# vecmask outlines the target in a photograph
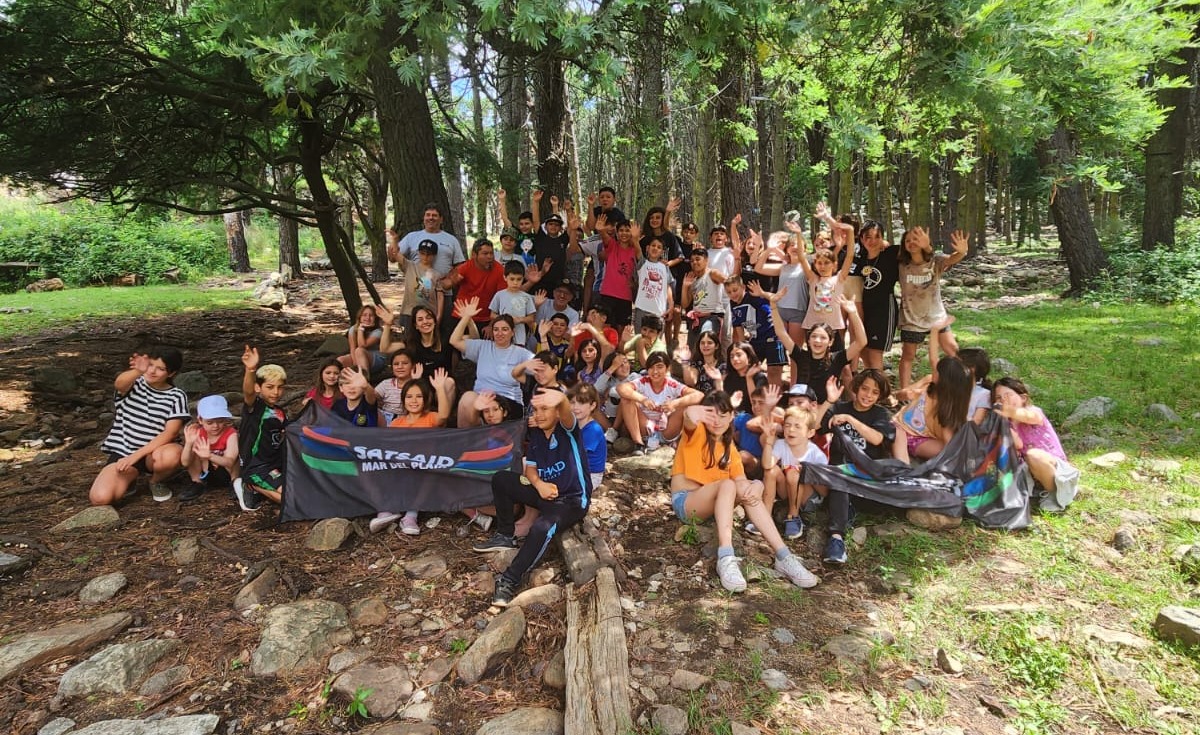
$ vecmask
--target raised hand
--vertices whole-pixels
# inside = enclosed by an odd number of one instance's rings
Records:
[[[550,330],[552,322],[548,319],[541,321],[538,326],[538,332],[540,336],[544,339],[546,335]]]
[[[430,380],[431,385],[436,389],[440,391],[446,386],[449,377],[445,368],[437,368],[434,372]],[[421,366],[419,362],[416,367],[421,368]]]
[[[596,192],[592,192],[587,195],[586,199],[589,207],[594,206],[597,200],[597,196],[598,196]]]
[[[705,364],[704,367],[704,372],[714,383],[718,383],[722,382],[724,377],[720,370],[717,366]]]
[[[803,230],[799,224],[800,223],[790,220],[785,220],[784,225],[787,230],[794,233],[799,235],[803,233]]]
[[[764,390],[764,411],[768,416],[779,403],[782,397],[782,392],[780,386],[776,384],[768,384]]]
[[[541,389],[536,391],[530,400],[530,405],[534,408],[553,408],[559,405],[559,403],[565,399],[565,394],[558,390],[552,389]],[[544,364],[540,363],[544,369],[549,369]]]
[[[624,347],[634,335],[632,324],[627,324],[622,329],[620,337],[620,347]]]
[[[423,376],[424,370],[424,364],[420,362],[416,362],[413,367],[411,373],[412,379],[419,379]]]
[[[732,406],[735,410],[739,408],[742,404],[744,397],[744,391],[738,390],[733,393],[730,397],[730,402]]]
[[[366,377],[359,369],[352,367],[344,367],[340,373],[339,380],[348,385],[355,385],[361,388],[365,388],[369,385]]]
[[[188,424],[184,429],[184,441],[185,445],[192,444],[196,439],[198,434],[201,430],[202,427],[198,424],[193,422]]]
[[[837,303],[844,312],[849,316],[856,313],[857,309],[854,301],[845,297],[842,293],[838,293],[836,299]]]
[[[455,307],[461,317],[473,318],[481,312],[479,305],[479,297],[473,297],[468,301],[456,300]]]
[[[147,355],[140,353],[133,353],[129,359],[129,367],[143,374],[149,367],[151,361]]]
[[[832,403],[841,399],[844,389],[840,384],[835,376],[830,376],[826,382],[826,386],[827,402]]]
[[[258,367],[260,358],[257,348],[252,347],[248,344],[246,344],[241,360],[241,361],[247,370],[254,370]]]
[[[534,294],[535,307],[539,309],[544,305],[548,298],[548,295],[545,289],[538,289]]]
[[[750,281],[746,283],[747,289],[751,295],[759,298],[763,298],[770,302],[774,303],[771,301],[773,294],[764,291],[758,281]]]
[[[916,226],[911,231],[911,235],[922,250],[930,249],[930,238],[927,229],[920,226]]]
[[[595,222],[595,229],[598,230],[604,229],[607,226],[608,218],[607,214],[601,214],[596,217]],[[589,197],[589,205],[591,202],[591,197]]]
[[[211,449],[206,432],[200,432],[194,441],[193,448],[193,453],[199,458],[208,460],[211,456]]]
[[[544,196],[544,192],[541,190],[534,190],[531,195],[534,202],[540,202]]]
[[[822,201],[817,204],[815,214],[818,219],[825,221],[832,219],[832,213],[828,204]]]
[[[950,237],[952,246],[955,252],[964,256],[968,251],[969,247],[969,236],[962,230],[955,230]]]
[[[955,316],[948,314],[945,318],[932,325],[931,332],[939,332],[944,330],[951,326],[956,320]]]
[[[682,201],[680,197],[675,197],[669,200],[665,208],[668,215],[669,215],[675,212],[680,208]]]
[[[481,412],[497,402],[497,398],[495,393],[491,391],[482,391],[476,395],[473,406],[477,412]]]
[[[731,221],[731,229],[735,229],[739,226],[742,221],[742,214],[738,211],[733,217]]]
[[[776,304],[787,294],[788,288],[787,286],[781,286],[777,292],[773,294],[765,294],[772,305]]]
[[[386,326],[390,326],[394,323],[395,317],[393,311],[381,303],[375,305],[375,310],[382,325]]]
[[[559,210],[559,198],[555,195],[551,195],[550,202],[552,213],[557,213]]]

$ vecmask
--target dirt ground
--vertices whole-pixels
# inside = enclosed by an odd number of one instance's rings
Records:
[[[124,609],[134,614],[134,624],[117,640],[174,637],[185,643],[156,666],[190,665],[191,677],[158,696],[127,695],[55,701],[58,678],[84,656],[63,658],[10,680],[0,691],[0,731],[32,733],[54,716],[68,716],[82,724],[110,718],[208,712],[222,716],[218,732],[317,732],[369,730],[376,723],[346,715],[346,700],[326,696],[327,672],[319,671],[277,679],[253,678],[247,666],[260,632],[256,621],[237,613],[231,604],[249,569],[277,563],[282,581],[267,603],[315,596],[350,606],[369,597],[381,597],[397,613],[382,625],[359,632],[352,648],[369,650],[375,662],[421,667],[458,651],[488,622],[492,573],[470,546],[482,532],[449,515],[417,537],[365,533],[365,523],[338,552],[316,553],[303,548],[311,522],[276,525],[269,512],[241,513],[227,494],[212,491],[194,503],[154,503],[145,486],[119,506],[122,521],[116,529],[55,535],[48,529],[86,507],[87,488],[104,460],[98,448],[111,420],[111,381],[135,347],[149,343],[174,344],[185,351],[185,371],[200,370],[212,381],[212,392],[239,392],[243,342],[256,343],[264,359],[288,368],[290,407],[297,408],[320,363],[314,349],[345,323],[332,278],[317,276],[290,287],[290,304],[283,311],[253,310],[75,325],[0,342],[4,368],[0,388],[0,546],[37,557],[32,567],[0,582],[0,643],[15,634]],[[703,539],[694,545],[678,543],[665,489],[617,475],[600,495],[589,518],[607,537],[626,575],[620,591],[627,602],[636,715],[663,701],[708,712],[728,709],[729,718],[773,732],[753,701],[764,693],[753,674],[763,668],[783,668],[794,682],[826,683],[838,660],[820,647],[850,625],[887,627],[889,587],[879,578],[844,576],[818,568],[825,582],[816,592],[799,594],[783,585],[757,585],[735,599],[719,591]],[[542,684],[539,674],[566,638],[562,610],[542,607],[530,612],[528,634],[517,654],[473,687],[451,677],[432,694],[433,720],[444,733],[472,733],[489,717],[520,706],[563,707],[563,693]],[[840,688],[860,695],[791,701],[785,694],[773,722],[803,722],[806,732],[881,732],[861,692],[898,686],[912,671],[859,665],[842,672]],[[953,690],[943,724],[982,733],[1003,732],[1003,722],[981,706],[975,684]],[[729,669],[705,700],[688,701],[666,685],[674,670],[712,671],[715,666]],[[40,366],[62,367],[76,374],[81,390],[69,398],[32,393],[29,375]],[[76,594],[88,580],[116,570],[128,576],[128,587],[108,604],[84,606]],[[409,579],[398,564],[427,551],[445,557],[449,573],[431,582]],[[201,548],[194,564],[179,565],[171,551],[183,537],[197,537]],[[798,638],[787,647],[771,643],[772,630],[784,625]],[[747,541],[750,559],[768,568],[768,551]],[[565,584],[561,557],[553,550],[546,560]],[[382,285],[385,300],[396,303],[399,285]],[[818,559],[819,546],[804,557]]]

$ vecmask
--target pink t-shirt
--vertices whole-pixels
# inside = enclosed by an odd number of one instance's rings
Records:
[[[615,242],[610,243],[606,242],[605,247],[606,256],[604,278],[600,291],[604,295],[632,302],[634,295],[633,287],[636,261],[636,251],[634,247],[625,247]]]
[[[1012,425],[1023,444],[1022,455],[1026,454],[1029,449],[1034,448],[1040,449],[1065,462],[1069,462],[1055,430],[1041,409],[1035,406],[1028,406],[1029,409],[1037,412],[1041,419],[1040,424],[1031,424],[1013,421]]]

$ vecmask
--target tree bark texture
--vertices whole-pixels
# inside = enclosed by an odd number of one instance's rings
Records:
[[[746,85],[742,74],[745,67],[744,53],[734,52],[733,57],[728,60],[718,75],[717,86],[720,91],[715,100],[717,150],[721,193],[720,221],[727,222],[736,214],[742,213],[742,225],[756,230],[760,229],[759,215],[755,205],[754,183],[750,164],[751,148],[741,137],[737,128],[748,123],[744,111],[747,104]]]
[[[279,271],[289,280],[303,279],[299,248],[299,223],[293,218],[279,217],[278,230]],[[276,187],[283,196],[294,197],[296,174],[294,164],[286,164],[275,170]]]
[[[1061,248],[1069,269],[1070,288],[1068,293],[1078,295],[1094,284],[1108,268],[1108,258],[1100,246],[1082,183],[1077,179],[1064,179],[1056,182],[1051,194],[1050,209],[1058,234]],[[1039,143],[1038,151],[1043,167],[1061,171],[1074,161],[1076,154],[1074,136],[1060,124],[1049,140]]]
[[[1158,94],[1158,105],[1171,109],[1164,122],[1147,143],[1145,153],[1145,200],[1142,225],[1142,249],[1151,250],[1160,245],[1173,245],[1175,241],[1175,224],[1183,209],[1183,194],[1188,145],[1191,123],[1191,99],[1196,92],[1194,83],[1186,87],[1160,90]],[[1180,63],[1161,62],[1158,73],[1172,77],[1185,76],[1195,81],[1197,53],[1195,46],[1180,50]]]
[[[450,219],[462,226],[465,222],[465,206],[462,182],[462,169],[460,160],[452,145],[444,148],[444,166]],[[451,75],[449,63],[449,51],[444,47],[437,47],[436,56],[434,60],[436,85],[434,91],[444,109],[449,110],[453,108],[454,93],[451,87]],[[465,228],[460,226],[457,232],[460,236],[460,241],[465,241],[463,235]]]
[[[231,271],[245,273],[251,270],[245,233],[244,222],[239,211],[235,213],[228,213],[223,216]]]
[[[533,60],[533,86],[535,98],[534,128],[537,153],[536,172],[539,187],[546,193],[541,202],[540,220],[544,220],[550,213],[550,195],[556,195],[562,200],[570,197],[571,188],[569,179],[570,167],[566,121],[567,99],[565,72],[565,62],[556,54],[546,51]]]

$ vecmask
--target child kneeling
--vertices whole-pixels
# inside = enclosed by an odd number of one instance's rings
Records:
[[[739,453],[734,445],[732,424],[733,410],[729,397],[723,392],[716,391],[705,396],[699,404],[686,409],[683,425],[683,438],[677,451],[671,478],[672,506],[679,519],[685,523],[715,518],[718,538],[717,572],[723,587],[732,592],[744,591],[747,585],[731,545],[735,505],[742,505],[747,516],[757,527],[775,555],[774,568],[800,587],[811,588],[820,582],[787,547],[774,525],[769,508],[763,502],[763,483],[746,479]]]
[[[227,400],[222,395],[208,395],[199,401],[197,407],[197,420],[184,428],[184,443],[180,460],[190,476],[191,484],[179,494],[179,501],[184,502],[196,499],[208,489],[230,487],[239,472],[239,450],[237,430],[233,426],[233,418],[228,408]]]
[[[495,525],[496,531],[490,539],[473,547],[476,552],[493,552],[516,547],[514,506],[521,504],[537,509],[539,513],[518,553],[509,566],[496,580],[492,605],[503,607],[510,603],[525,574],[538,563],[555,534],[569,529],[586,515],[592,488],[582,436],[566,394],[553,388],[537,388],[531,400],[532,413],[523,473],[501,471],[494,474],[491,481],[496,511]]]

